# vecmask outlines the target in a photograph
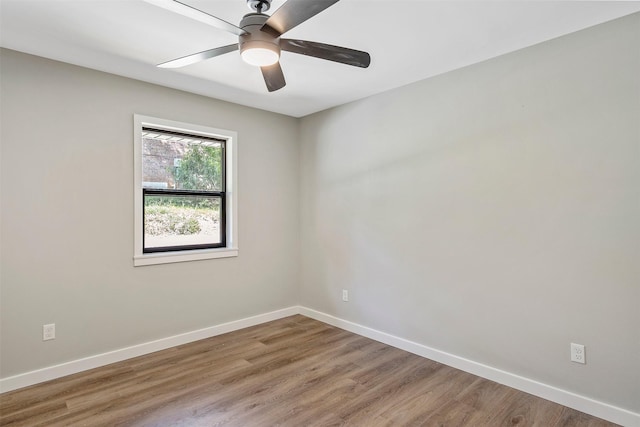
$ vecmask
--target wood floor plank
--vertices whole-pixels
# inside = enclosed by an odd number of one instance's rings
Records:
[[[367,427],[412,426],[490,426],[609,427],[615,425],[605,421],[354,334],[300,315],[290,317],[150,354],[0,395],[0,426],[190,426],[240,426],[363,426]]]

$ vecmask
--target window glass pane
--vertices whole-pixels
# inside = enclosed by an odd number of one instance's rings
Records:
[[[161,250],[165,248],[180,246],[192,246],[215,247],[223,244],[221,237],[221,208],[222,202],[220,197],[210,196],[186,196],[147,194],[144,197],[144,250],[148,252]]]
[[[192,135],[185,135],[145,128],[142,133],[143,179],[143,187],[155,189],[174,189],[208,191],[224,191],[223,167],[224,141]]]

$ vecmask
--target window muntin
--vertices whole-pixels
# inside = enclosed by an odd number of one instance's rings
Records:
[[[135,216],[134,265],[138,266],[238,256],[237,173],[237,134],[231,131],[134,114],[134,212]],[[207,151],[216,153],[214,167],[198,168],[203,165],[202,156]],[[199,148],[200,161],[192,162],[183,155],[195,147]],[[168,211],[167,207],[173,208],[173,218],[162,218]],[[181,221],[182,217],[191,221]],[[176,216],[175,207],[179,208]]]

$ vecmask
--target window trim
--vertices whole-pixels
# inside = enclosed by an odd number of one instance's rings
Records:
[[[134,114],[134,261],[134,266],[140,266],[230,257],[238,256],[238,250],[237,167],[237,132],[153,117],[138,114]],[[143,252],[143,216],[144,212],[142,170],[142,127],[153,127],[164,130],[211,137],[225,140],[225,186],[226,246],[219,248],[181,250],[166,252]]]

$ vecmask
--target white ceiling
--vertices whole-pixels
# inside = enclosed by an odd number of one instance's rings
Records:
[[[0,43],[3,47],[62,61],[262,109],[299,117],[475,63],[632,13],[640,11],[640,1],[455,1],[343,0],[287,33],[286,37],[322,42],[366,51],[371,54],[372,64],[367,70],[285,52],[280,59],[288,85],[279,91],[268,94],[259,69],[243,63],[236,52],[178,69],[159,69],[155,64],[212,48],[237,42],[236,36],[139,0],[0,0]],[[243,15],[250,12],[244,0],[180,0],[190,5],[237,25]],[[285,1],[274,0],[269,15]]]

